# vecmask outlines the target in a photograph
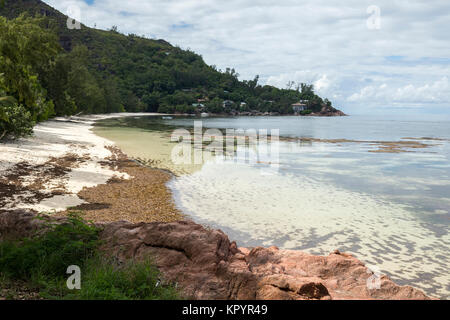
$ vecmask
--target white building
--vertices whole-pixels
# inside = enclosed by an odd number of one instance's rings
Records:
[[[292,104],[293,111],[297,113],[303,111],[307,109],[307,105],[305,103],[301,103],[300,102]]]

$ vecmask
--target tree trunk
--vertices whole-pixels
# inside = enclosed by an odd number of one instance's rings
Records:
[[[0,137],[0,139],[1,141],[6,134],[7,132],[7,130],[4,130]]]

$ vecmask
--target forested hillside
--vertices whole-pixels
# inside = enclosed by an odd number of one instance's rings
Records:
[[[114,27],[107,31],[90,28],[82,25],[80,29],[67,29],[67,17],[39,0],[0,0],[0,118],[0,135],[29,133],[32,124],[55,115],[68,115],[80,113],[102,113],[128,111],[136,112],[149,111],[191,113],[206,111],[215,113],[257,110],[261,112],[273,112],[288,114],[293,112],[291,104],[303,100],[308,100],[308,111],[317,111],[327,105],[331,108],[331,102],[324,100],[315,94],[311,85],[299,84],[290,89],[280,89],[270,86],[258,85],[258,76],[249,81],[239,81],[237,72],[233,69],[222,71],[205,64],[202,57],[189,50],[183,50],[162,40],[149,39],[133,34],[123,35]]]

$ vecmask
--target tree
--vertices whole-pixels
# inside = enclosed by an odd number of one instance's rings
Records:
[[[26,135],[31,134],[34,123],[31,118],[31,113],[21,105],[17,104],[17,101],[14,97],[5,95],[5,91],[4,78],[3,74],[0,74],[0,140],[2,140],[6,135],[10,134],[16,137],[18,137]]]
[[[54,104],[46,98],[46,91],[42,86],[39,80],[39,73],[49,69],[59,51],[59,45],[55,34],[40,27],[43,22],[42,18],[30,18],[24,14],[12,21],[0,16],[0,68],[3,96],[11,96],[18,102],[14,104],[3,105],[2,130],[8,132],[0,134],[4,136],[9,132],[14,133],[15,136],[19,136],[23,133],[30,133],[29,124],[35,121],[45,120],[54,113]],[[7,114],[7,122],[5,120]]]
[[[107,78],[107,79],[103,81],[102,86],[104,90],[104,94],[106,105],[106,112],[109,113],[120,112],[124,112],[125,110],[123,105],[121,102],[121,97],[119,93],[118,81],[114,78]]]
[[[312,84],[308,84],[302,83],[300,84],[301,90],[301,94],[304,96],[313,96],[314,94],[314,85]]]
[[[278,112],[283,114],[292,113],[291,103],[306,99],[311,110],[320,110],[324,104],[330,104],[315,94],[313,85],[289,82],[286,89],[280,89],[269,85],[261,86],[257,75],[253,80],[240,81],[237,71],[228,67],[224,72],[206,64],[201,56],[189,50],[183,50],[163,40],[153,40],[131,34],[127,36],[122,34],[114,27],[108,32],[85,27],[81,30],[67,30],[65,22],[66,17],[57,11],[38,2],[32,5],[26,5],[26,1],[7,1],[5,8],[0,8],[0,15],[11,17],[28,10],[33,16],[43,11],[50,12],[45,18],[28,18],[24,16],[10,21],[0,17],[0,73],[4,73],[4,96],[10,96],[16,99],[17,109],[21,106],[30,113],[32,120],[44,120],[53,114],[60,115],[70,115],[81,111],[85,113],[98,113],[124,111],[149,111],[164,110],[172,112],[176,109],[190,112],[192,103],[205,98],[208,112],[224,113],[222,100],[231,100],[238,104],[234,109],[239,109],[242,100],[248,103],[240,110],[250,110]],[[59,35],[66,51],[61,50],[58,41]]]
[[[286,85],[287,90],[291,90],[295,83],[294,81],[288,81],[288,83]]]
[[[68,57],[70,68],[67,81],[68,82],[67,89],[68,94],[73,98],[76,104],[78,112],[91,113],[103,113],[107,111],[107,104],[104,91],[99,85],[97,80],[89,71],[86,65],[88,58],[88,49],[84,46],[79,46],[74,48]]]
[[[76,101],[69,93],[69,75],[71,68],[70,61],[65,54],[58,56],[55,62],[49,70],[41,75],[41,82],[47,91],[47,97],[53,101],[55,108],[54,106],[55,115],[59,116],[75,114],[77,110]]]
[[[152,92],[152,93],[144,95],[142,98],[143,103],[146,104],[146,111],[151,112],[156,112],[158,109],[160,105],[161,94],[158,92]]]
[[[158,111],[160,113],[167,113],[169,114],[174,113],[175,109],[175,107],[171,106],[169,106],[163,103],[159,106]]]
[[[145,105],[133,92],[130,91],[127,93],[127,97],[125,103],[125,107],[127,111],[132,112],[140,112],[144,111],[146,106]]]
[[[0,107],[0,140],[2,140],[5,136],[10,135],[16,137],[26,136],[31,134],[35,123],[32,118],[31,113],[22,105],[16,103],[12,104],[8,104]]]
[[[219,98],[217,97],[215,98],[206,104],[206,108],[208,112],[215,113],[220,113],[224,112],[223,105],[223,101]]]
[[[250,92],[253,93],[255,92],[255,88],[257,87],[259,79],[259,75],[256,75],[254,79],[255,80],[244,81],[244,85],[245,83],[248,87]]]

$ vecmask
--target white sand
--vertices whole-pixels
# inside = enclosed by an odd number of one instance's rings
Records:
[[[25,162],[33,166],[44,164],[53,157],[60,157],[70,154],[75,154],[81,157],[85,156],[90,160],[84,161],[65,176],[53,179],[45,185],[44,193],[49,193],[55,188],[63,186],[67,193],[48,198],[38,203],[30,204],[25,201],[29,195],[25,192],[15,195],[15,201],[7,204],[5,209],[29,208],[41,212],[52,212],[63,211],[69,207],[81,205],[84,201],[78,197],[77,193],[85,187],[93,187],[97,185],[106,183],[111,177],[130,178],[127,174],[112,170],[99,164],[112,154],[106,147],[114,145],[114,143],[106,139],[96,136],[91,130],[95,121],[102,119],[118,117],[156,115],[152,113],[119,113],[121,114],[98,115],[64,118],[58,118],[38,124],[34,129],[33,136],[6,143],[0,143],[0,176],[4,176],[18,163]],[[25,184],[32,182],[40,173],[35,171],[32,175],[23,178]]]

